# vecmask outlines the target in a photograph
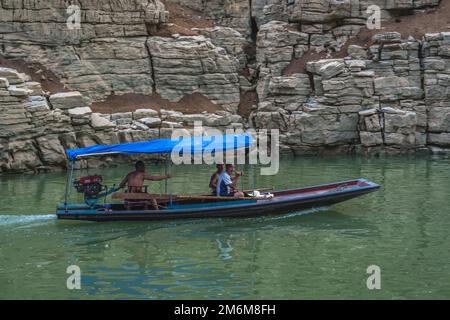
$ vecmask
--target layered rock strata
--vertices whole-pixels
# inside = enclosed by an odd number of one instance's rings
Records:
[[[140,109],[130,112],[107,114],[94,113],[80,92],[66,92],[45,96],[36,82],[30,82],[27,76],[9,68],[0,68],[0,172],[11,172],[42,171],[66,166],[65,149],[84,147],[99,144],[108,144],[145,141],[162,137],[170,138],[174,129],[192,130],[195,121],[201,121],[206,129],[213,128],[222,131],[227,129],[242,128],[243,122],[240,116],[224,111],[213,113],[187,114],[163,109],[159,111],[146,108]]]
[[[377,152],[381,150],[396,153],[426,150],[437,152],[448,150],[449,144],[449,89],[450,56],[448,52],[450,33],[443,32],[434,34],[427,34],[423,40],[410,39],[402,40],[399,34],[383,34],[374,36],[374,44],[367,50],[354,46],[349,47],[349,56],[341,59],[327,59],[309,62],[306,69],[309,75],[297,74],[289,76],[270,76],[266,86],[261,87],[260,95],[263,99],[252,116],[255,125],[262,127],[269,126],[280,129],[283,143],[296,153],[315,153],[327,150],[345,152],[355,151],[364,152]]]

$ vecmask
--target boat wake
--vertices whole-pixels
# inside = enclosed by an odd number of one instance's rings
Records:
[[[47,214],[49,215],[0,215],[0,227],[7,226],[25,225],[36,224],[40,224],[43,222],[51,221],[56,219],[55,215],[51,214]]]

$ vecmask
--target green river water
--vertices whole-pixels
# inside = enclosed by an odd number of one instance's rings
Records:
[[[450,157],[389,157],[385,158],[332,157],[282,159],[279,175],[270,177],[256,176],[256,186],[275,186],[279,189],[319,184],[363,177],[381,184],[383,188],[378,192],[331,207],[278,216],[238,219],[214,219],[156,222],[98,223],[57,221],[53,214],[55,205],[63,199],[65,177],[63,173],[28,175],[0,176],[0,299],[44,299],[48,298],[69,299],[254,299],[262,298],[283,299],[338,298],[386,299],[450,298]],[[184,166],[173,168],[174,179],[170,184],[173,192],[194,193],[205,191],[212,168],[205,166]],[[67,268],[77,264],[81,270],[81,290],[70,290],[66,288]],[[368,290],[366,283],[369,264],[381,267],[381,290]],[[93,170],[104,175],[108,183],[118,183],[129,167]],[[157,193],[163,188],[164,183],[156,182],[151,185]],[[253,183],[248,174],[244,183],[246,187]],[[164,172],[162,167],[152,167],[151,172]]]

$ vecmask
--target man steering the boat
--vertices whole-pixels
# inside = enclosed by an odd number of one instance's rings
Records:
[[[232,179],[231,177],[234,171],[234,166],[231,164],[227,164],[224,171],[220,175],[217,184],[217,196],[232,197],[244,197],[244,193],[237,190],[237,185],[240,178],[244,173],[238,171]]]
[[[147,174],[145,170],[145,165],[143,161],[137,161],[135,165],[135,171],[129,173],[123,180],[119,185],[119,189],[123,188],[128,185],[128,192],[133,193],[138,193],[143,192],[142,188],[145,180],[156,181],[166,180],[171,178],[171,175],[159,176],[152,176]]]

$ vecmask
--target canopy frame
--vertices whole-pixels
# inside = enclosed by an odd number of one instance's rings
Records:
[[[68,205],[71,183],[73,179],[76,161],[98,156],[115,155],[159,154],[165,159],[165,174],[171,174],[172,162],[169,154],[176,148],[188,148],[192,154],[203,153],[207,150],[215,150],[211,153],[218,152],[225,152],[231,150],[247,149],[252,146],[253,142],[250,134],[235,134],[219,136],[209,136],[183,137],[179,140],[165,139],[158,139],[149,141],[109,145],[100,145],[77,149],[72,149],[66,150],[68,161],[68,172],[65,190],[64,203],[66,210],[68,210]],[[164,187],[166,195],[170,191],[170,202],[172,205],[172,191],[169,183],[166,179]],[[197,144],[200,140],[201,144]],[[142,147],[141,151],[138,147]]]

